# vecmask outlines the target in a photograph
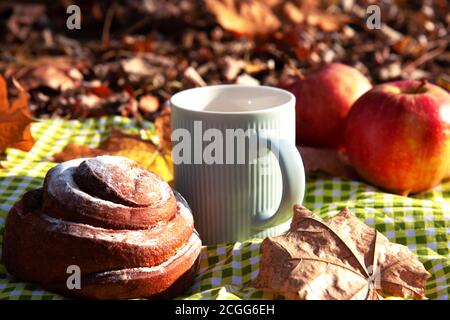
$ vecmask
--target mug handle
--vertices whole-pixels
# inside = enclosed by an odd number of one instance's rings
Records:
[[[293,205],[297,203],[301,204],[303,200],[305,189],[305,175],[303,163],[300,155],[295,145],[284,139],[275,139],[270,137],[258,136],[259,145],[264,145],[276,156],[281,169],[282,181],[282,187],[283,187],[281,200],[277,211],[273,214],[261,214],[253,216],[252,226],[257,231],[272,227],[287,221],[292,212]]]

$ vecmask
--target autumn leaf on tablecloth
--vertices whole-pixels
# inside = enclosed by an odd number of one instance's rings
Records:
[[[209,10],[215,15],[218,22],[224,29],[234,32],[239,35],[252,36],[266,36],[271,34],[277,30],[281,25],[280,21],[276,15],[272,12],[271,7],[274,1],[276,3],[279,1],[247,0],[243,1],[229,0],[206,0],[206,4]]]
[[[89,147],[73,143],[68,144],[61,152],[53,155],[52,160],[56,162],[62,162],[77,158],[92,157],[103,155],[114,155],[127,157],[139,163],[148,170],[157,174],[162,177],[165,181],[171,182],[173,179],[173,172],[171,156],[169,152],[160,151],[151,141],[141,139],[140,135],[134,135],[123,132],[119,130],[113,130],[109,136],[96,148]]]
[[[341,151],[334,149],[326,149],[298,146],[303,162],[306,173],[309,173],[318,171],[337,177],[352,179],[357,179],[358,175],[351,165],[346,161],[345,156]]]
[[[289,299],[382,299],[387,296],[394,296],[406,298],[424,298],[424,287],[426,279],[430,276],[416,256],[405,246],[391,242],[382,234],[360,221],[346,208],[334,217],[323,221],[308,209],[297,205],[294,209],[293,219],[289,231],[281,236],[266,238],[262,243],[262,255],[259,274],[252,287],[274,291]]]
[[[2,76],[0,76],[0,154],[4,152],[8,147],[28,151],[32,148],[35,142],[30,131],[30,126],[32,119],[28,106],[28,95],[18,83],[14,82],[19,92],[18,96],[9,104],[7,86],[6,82]]]

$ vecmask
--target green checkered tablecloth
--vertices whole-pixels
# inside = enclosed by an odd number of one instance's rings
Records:
[[[384,193],[361,182],[332,179],[319,175],[308,178],[304,205],[325,218],[338,212],[342,207],[347,206],[364,222],[380,231],[392,241],[406,245],[417,255],[432,276],[426,284],[426,296],[431,299],[448,299],[450,291],[450,182],[444,183],[429,192],[413,197],[405,197]],[[12,149],[8,149],[7,160],[2,162],[4,169],[0,169],[0,242],[3,234],[5,218],[10,208],[26,190],[40,186],[46,173],[55,163],[48,161],[49,156],[60,151],[69,142],[95,146],[107,135],[111,127],[136,131],[138,127],[132,120],[119,117],[110,117],[97,120],[74,121],[52,120],[33,123],[32,132],[37,141],[32,150],[27,153]],[[213,246],[203,248],[200,269],[193,285],[183,298],[190,299],[230,299],[253,298],[278,298],[246,286],[257,275],[260,257],[259,252],[260,238],[239,243]],[[62,299],[63,297],[46,291],[34,284],[22,282],[9,276],[4,266],[0,263],[0,299]]]

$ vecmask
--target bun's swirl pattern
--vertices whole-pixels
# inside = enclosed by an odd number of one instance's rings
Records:
[[[43,188],[30,191],[13,207],[7,217],[3,249],[5,264],[10,273],[22,279],[41,283],[47,288],[67,294],[89,298],[105,299],[116,299],[171,296],[186,288],[192,280],[201,246],[201,242],[195,230],[190,209],[185,206],[183,201],[178,201],[170,187],[157,176],[139,167],[135,162],[123,157],[102,156],[97,158],[72,160],[58,165],[47,173]],[[81,289],[69,289],[66,284],[68,276],[67,268],[72,265],[78,266],[82,273]]]
[[[78,159],[66,162],[51,169],[46,176],[44,183],[44,196],[43,209],[51,216],[77,222],[90,224],[94,226],[116,229],[146,229],[162,221],[169,221],[177,212],[177,204],[171,188],[157,176],[141,168],[133,161],[124,157],[102,156],[86,160]]]

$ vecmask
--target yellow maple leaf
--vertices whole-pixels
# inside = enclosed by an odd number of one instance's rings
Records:
[[[92,157],[103,155],[114,155],[127,157],[137,162],[143,167],[152,172],[157,174],[166,181],[170,183],[174,179],[172,162],[170,153],[159,149],[150,141],[141,139],[140,136],[130,134],[117,130],[113,130],[109,136],[96,148],[92,148],[72,143],[68,144],[60,153],[53,155],[53,160],[57,162],[62,162],[77,158]]]

